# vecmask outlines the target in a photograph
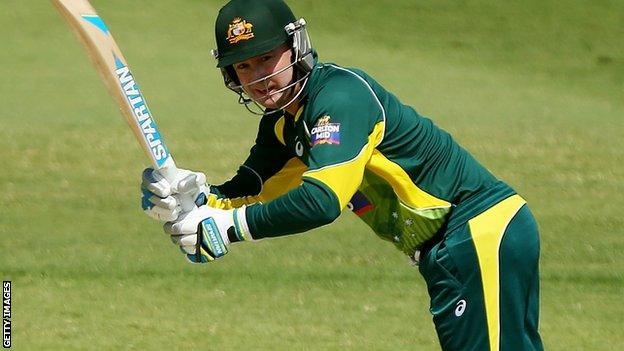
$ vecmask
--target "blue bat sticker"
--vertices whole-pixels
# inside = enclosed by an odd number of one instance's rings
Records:
[[[157,127],[152,118],[138,85],[135,81],[133,76],[129,69],[119,58],[115,56],[116,72],[119,83],[132,109],[135,120],[140,127],[142,133],[145,140],[149,146],[151,154],[158,167],[162,167],[168,158],[169,154],[168,150],[159,132]]]
[[[108,35],[109,31],[106,25],[102,19],[97,15],[82,15],[81,17],[85,20],[93,24],[105,34]]]

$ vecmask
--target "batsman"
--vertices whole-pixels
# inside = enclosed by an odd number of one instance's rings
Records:
[[[346,209],[353,211],[382,239],[390,242],[416,264],[426,283],[431,300],[430,308],[442,350],[543,350],[538,329],[539,295],[539,241],[537,224],[524,199],[480,164],[447,133],[388,91],[362,70],[321,62],[311,44],[304,19],[297,19],[282,0],[231,0],[219,11],[215,26],[216,48],[213,52],[227,88],[238,95],[238,102],[259,117],[258,134],[250,153],[233,178],[221,185],[208,185],[203,173],[181,170],[172,184],[150,167],[143,172],[143,208],[149,216],[166,222],[164,228],[188,259],[196,263],[208,263],[227,254],[232,243],[296,234],[331,223]],[[177,194],[192,192],[197,208],[182,214]]]

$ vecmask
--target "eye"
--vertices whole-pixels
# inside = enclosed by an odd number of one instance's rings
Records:
[[[235,64],[235,69],[240,71],[245,70],[249,68],[249,64],[245,63],[240,63],[236,65]]]
[[[261,55],[261,60],[264,62],[270,61],[273,57],[272,55],[263,55],[262,57]]]

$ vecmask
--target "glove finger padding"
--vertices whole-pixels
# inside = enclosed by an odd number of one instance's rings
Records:
[[[174,220],[179,217],[181,211],[180,207],[172,210],[167,210],[162,208],[156,207],[152,207],[154,208],[144,210],[145,213],[150,217],[159,221],[163,221],[165,222]]]
[[[161,198],[155,195],[151,195],[153,196],[149,197],[148,201],[156,207],[163,208],[161,209],[173,210],[179,207],[179,201],[173,196],[169,196],[165,198]]]
[[[166,233],[172,235],[176,235],[193,234],[197,233],[198,229],[198,224],[203,218],[197,218],[197,212],[191,212],[184,215],[179,221],[173,222],[166,222],[163,228]]]
[[[184,208],[192,209],[193,205],[190,200],[197,206],[205,205],[209,187],[206,183],[206,177],[204,173],[182,169],[178,169],[173,181],[169,182],[159,171],[150,167],[145,169],[142,174],[142,181],[141,185],[142,197],[142,207],[146,214],[150,217],[160,221],[173,221],[178,220]],[[185,232],[180,234],[190,234]]]
[[[143,171],[142,178],[142,182],[141,187],[148,190],[154,194],[161,198],[165,198],[172,194],[172,189],[171,185],[160,173],[156,171],[152,168],[147,168]]]
[[[172,195],[165,198],[161,198],[143,187],[142,192],[142,207],[145,213],[150,217],[160,221],[172,221],[178,218],[181,211],[181,208],[178,201]]]
[[[202,186],[205,186],[206,182],[206,176],[201,172],[190,172],[179,179],[176,179],[175,183],[172,187],[172,191],[178,193],[187,193],[196,194],[200,191]]]
[[[205,263],[219,258],[225,255],[228,251],[225,244],[218,233],[215,235],[210,235],[201,228],[198,234],[182,235],[172,235],[171,238],[172,242],[177,245],[180,249],[187,257],[187,259],[193,263]],[[200,241],[198,246],[198,237]]]
[[[164,178],[161,173],[151,168],[147,168],[143,171],[142,178],[142,182],[141,187],[149,191],[160,198],[165,198],[176,193],[188,193],[196,196],[206,188],[206,177],[204,173],[200,172],[194,172],[187,170],[179,169],[175,180],[171,183]]]
[[[172,242],[179,246],[180,251],[184,254],[187,260],[191,263],[206,263],[214,260],[215,258],[199,246],[199,253],[198,250],[197,240],[198,234],[192,234],[190,235],[172,236]]]
[[[183,253],[188,254],[195,254],[196,250],[197,240],[197,234],[191,234],[188,235],[171,236],[171,240],[174,244],[179,246]]]

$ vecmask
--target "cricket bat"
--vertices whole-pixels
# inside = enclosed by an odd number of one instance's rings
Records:
[[[161,173],[169,183],[174,184],[177,168],[173,158],[162,137],[136,81],[128,66],[127,62],[105,23],[98,15],[88,0],[50,0],[62,15],[76,34],[86,50],[108,91],[120,108],[121,112],[142,148],[150,160],[153,167]],[[189,212],[195,205],[190,194],[181,194],[178,198],[181,203],[183,212]],[[177,189],[183,189],[187,187],[180,184]]]

